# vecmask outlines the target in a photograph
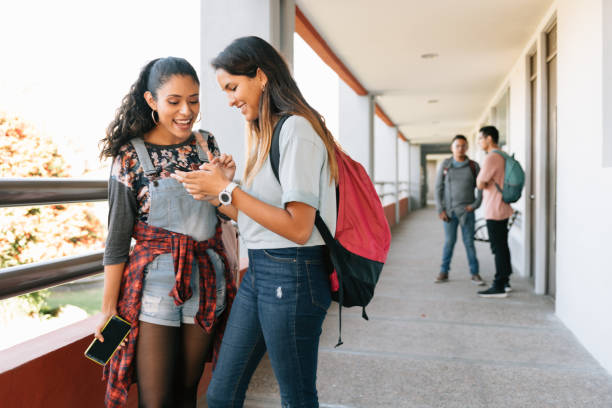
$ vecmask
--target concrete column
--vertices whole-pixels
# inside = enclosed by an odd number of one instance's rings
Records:
[[[399,185],[399,131],[397,127],[395,127],[395,159],[395,211],[396,223],[399,223],[400,219],[400,208]]]
[[[292,66],[293,56],[293,43],[295,12],[295,0],[223,0],[203,0],[201,7],[201,102],[202,116],[201,127],[213,133],[216,137],[222,152],[233,154],[238,167],[237,178],[241,178],[245,163],[245,120],[238,110],[228,107],[227,95],[219,88],[215,73],[210,66],[210,61],[236,38],[253,35],[264,39],[280,50],[287,62]]]
[[[408,208],[408,212],[412,211],[412,190],[411,167],[412,163],[411,148],[411,144],[409,141],[407,144],[407,178],[408,184],[407,188]]]
[[[390,204],[394,202],[390,193],[394,193],[395,167],[394,161],[395,153],[395,140],[397,137],[396,129],[387,125],[379,118],[375,116],[375,143],[376,147],[375,152],[375,168],[374,172],[376,182],[384,182],[381,192],[387,194],[383,199],[383,205]]]
[[[368,97],[368,134],[369,156],[369,160],[367,169],[370,176],[372,180],[375,180],[375,130],[374,132],[375,127],[374,123],[375,113],[375,105],[374,96],[370,94]]]
[[[612,108],[612,25],[608,23],[612,21],[612,3],[609,1],[604,1],[602,5],[603,11],[603,20],[608,24],[603,24],[603,69],[602,73],[603,77],[603,84],[602,88],[603,98],[603,112],[609,113]],[[603,134],[602,159],[603,167],[612,167],[612,117],[608,114],[603,114]]]
[[[410,172],[411,194],[413,198],[414,208],[421,208],[421,150],[420,145],[411,145],[410,154]]]
[[[374,174],[373,159],[374,151],[373,122],[374,116],[373,99],[370,95],[362,96],[356,94],[344,81],[339,80],[339,139],[342,146],[351,156],[355,160],[362,164],[372,179]]]

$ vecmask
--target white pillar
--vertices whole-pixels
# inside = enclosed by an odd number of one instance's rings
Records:
[[[373,181],[375,178],[375,130],[374,132],[375,127],[374,123],[375,113],[375,104],[374,97],[371,93],[368,97],[368,140],[369,152],[368,173]]]
[[[407,144],[407,161],[408,159],[407,168],[407,178],[408,184],[407,188],[408,206],[408,211],[412,211],[412,201],[411,203],[412,190],[411,167],[412,163],[411,148],[411,144],[409,141]]]
[[[362,96],[356,94],[353,89],[340,80],[339,83],[339,139],[343,149],[349,153],[353,159],[362,164],[373,180],[373,156],[374,152],[373,123],[374,118],[373,99],[370,95]]]
[[[280,50],[287,62],[292,66],[293,56],[293,41],[295,17],[295,0],[222,0],[203,0],[201,8],[201,102],[202,116],[201,127],[213,133],[216,137],[222,152],[233,154],[238,167],[237,178],[241,178],[245,163],[245,123],[243,117],[237,109],[229,108],[227,98],[217,83],[215,73],[210,65],[212,59],[236,38],[254,35],[267,41]]]
[[[421,204],[421,152],[420,145],[411,145],[410,154],[410,171],[411,195],[415,200],[415,208],[420,208]]]
[[[395,127],[394,137],[395,141],[395,213],[396,223],[399,223],[400,219],[400,209],[399,186],[399,131],[397,127]]]

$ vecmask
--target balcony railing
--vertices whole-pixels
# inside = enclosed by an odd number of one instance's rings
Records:
[[[47,288],[101,273],[103,269],[102,263],[103,249],[94,252],[12,267],[0,269],[0,299],[8,298],[22,294]],[[40,205],[101,201],[107,200],[108,196],[107,189],[109,183],[105,180],[89,180],[50,178],[9,178],[0,180],[0,207],[6,207]],[[381,202],[388,196],[392,196],[399,200],[398,194],[405,193],[409,195],[411,183],[404,181],[398,182],[398,188],[391,191],[384,191],[386,185],[395,185],[395,181],[375,181]]]
[[[389,185],[391,186],[395,186],[395,181],[375,181],[374,183],[377,189],[379,198],[382,200],[387,196],[395,196],[399,194],[406,193],[407,196],[410,195],[411,188],[411,184],[415,184],[407,181],[402,181],[398,182],[398,188],[396,192],[394,187],[393,191],[385,191],[385,186]]]
[[[102,262],[103,250],[79,255],[66,257],[7,268],[0,269],[0,299],[16,296],[22,294],[47,288],[93,275],[101,273],[103,269]],[[107,200],[108,195],[107,190],[109,183],[105,180],[87,180],[52,178],[12,178],[8,179],[0,179],[0,207],[7,207],[101,201]]]

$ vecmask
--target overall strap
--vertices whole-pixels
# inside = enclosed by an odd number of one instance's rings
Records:
[[[143,168],[144,172],[147,177],[157,174],[157,171],[153,165],[151,161],[150,156],[147,150],[142,138],[137,137],[130,140],[131,145],[132,144],[136,151],[140,164]]]
[[[208,140],[210,133],[201,129],[195,133],[196,143],[196,147],[199,158],[202,162],[207,163],[208,159],[207,152],[209,151],[208,146]],[[204,140],[204,136],[206,136],[206,140]]]

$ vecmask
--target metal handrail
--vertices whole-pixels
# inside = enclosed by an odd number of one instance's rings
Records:
[[[38,205],[72,203],[78,202],[101,201],[107,200],[108,196],[108,180],[102,180],[68,179],[56,178],[5,178],[0,180],[0,207],[5,207]]]
[[[104,251],[100,250],[86,254],[71,256],[0,269],[0,299],[11,297],[43,289],[103,272],[102,260]],[[0,207],[5,207],[72,203],[79,202],[102,201],[107,200],[108,180],[95,180],[48,178],[5,178],[0,180]]]
[[[389,184],[394,184],[397,182],[393,181],[374,181],[373,184],[382,184],[380,185]],[[398,184],[403,184],[410,183],[409,181],[398,181]]]
[[[0,269],[0,300],[11,297],[47,288],[78,279],[101,273],[103,270],[102,262],[104,251],[103,249],[83,255],[69,256],[46,261]]]

